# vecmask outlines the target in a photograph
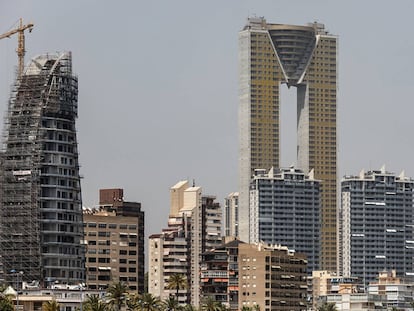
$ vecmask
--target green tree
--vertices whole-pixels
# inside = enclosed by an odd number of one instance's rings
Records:
[[[157,311],[161,310],[162,304],[160,300],[156,297],[149,293],[145,293],[141,295],[140,294],[138,301],[138,308],[135,310],[142,311]]]
[[[337,311],[337,308],[335,303],[325,303],[327,302],[324,303],[317,308],[318,311]]]
[[[163,301],[162,304],[165,310],[172,311],[179,311],[183,309],[183,307],[179,304],[178,300],[177,300],[173,297],[169,297],[169,298]]]
[[[14,310],[14,306],[11,298],[1,293],[0,294],[0,310],[5,311],[12,311]]]
[[[187,279],[185,275],[184,274],[176,273],[171,275],[170,276],[167,282],[167,289],[172,289],[176,290],[176,300],[178,301],[179,290],[182,289],[186,289],[187,287]]]
[[[225,306],[221,303],[216,301],[211,297],[207,297],[204,301],[201,306],[201,310],[204,311],[221,311],[226,310]]]
[[[120,311],[122,306],[125,302],[126,300],[128,287],[123,283],[121,282],[116,282],[109,286],[107,290],[107,294],[109,294],[109,301],[108,301],[111,306],[115,308],[116,311]]]
[[[60,309],[59,303],[54,299],[50,301],[47,301],[43,302],[42,307],[42,311],[59,311]]]
[[[139,309],[140,301],[141,297],[140,295],[136,293],[131,293],[133,294],[129,294],[126,300],[127,310],[130,311],[134,311]]]
[[[108,305],[100,299],[98,295],[89,295],[83,304],[83,310],[86,311],[109,311]]]

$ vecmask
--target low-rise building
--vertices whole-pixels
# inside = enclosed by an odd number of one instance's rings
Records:
[[[388,309],[395,308],[399,310],[403,310],[412,309],[414,284],[411,282],[405,282],[400,278],[396,276],[396,270],[392,270],[390,271],[384,271],[379,273],[378,280],[369,284],[368,289],[368,294],[379,295],[385,298]]]
[[[363,287],[358,278],[352,277],[342,277],[333,272],[325,271],[313,271],[312,276],[311,289],[311,294],[309,297],[309,301],[312,302],[312,307],[315,311],[321,302],[319,298],[332,294],[344,294],[355,293],[360,292]]]

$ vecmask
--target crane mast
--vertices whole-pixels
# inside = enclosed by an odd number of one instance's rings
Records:
[[[18,57],[18,78],[20,78],[22,74],[24,69],[24,65],[25,47],[25,36],[24,31],[28,29],[30,33],[35,25],[33,23],[29,23],[23,26],[23,22],[21,17],[20,19],[18,27],[0,35],[0,39],[7,38],[17,33],[18,35],[18,46],[16,50]]]

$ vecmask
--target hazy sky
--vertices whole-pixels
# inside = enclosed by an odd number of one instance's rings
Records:
[[[159,232],[165,226],[169,209],[169,188],[179,180],[188,179],[203,187],[203,193],[216,195],[220,203],[229,192],[237,191],[237,176],[238,38],[238,31],[242,29],[248,16],[264,16],[270,23],[304,24],[315,21],[323,23],[329,31],[339,37],[339,98],[338,123],[340,174],[357,174],[362,168],[375,169],[385,164],[389,170],[398,173],[402,170],[414,178],[413,114],[414,54],[413,16],[414,6],[413,0],[389,1],[354,0],[342,1],[276,1],[215,0],[205,1],[101,1],[32,1],[14,1],[0,0],[0,34],[14,27],[20,17],[35,24],[33,32],[26,35],[26,61],[41,53],[69,50],[73,52],[73,70],[79,77],[79,118],[77,124],[81,167],[83,203],[89,207],[98,203],[98,188],[123,187],[126,200],[141,202],[146,215],[146,234]],[[0,121],[4,115],[17,63],[17,37],[0,40]],[[286,101],[282,108],[282,166],[295,163],[295,97],[293,89],[282,93]]]

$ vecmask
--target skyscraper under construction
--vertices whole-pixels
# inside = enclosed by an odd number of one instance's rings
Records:
[[[15,280],[12,271],[21,273],[23,280],[30,281],[35,280],[46,286],[48,282],[56,282],[74,284],[84,280],[84,249],[81,243],[83,236],[81,193],[75,120],[77,116],[77,106],[78,84],[77,77],[72,74],[72,61],[70,52],[42,55],[32,59],[21,76],[16,80],[12,92],[5,121],[5,130],[3,142],[1,185],[0,232],[0,251],[3,268],[3,278],[7,281]]]
[[[240,145],[239,158],[239,226],[240,238],[245,241],[249,241],[249,185],[255,169],[269,169],[273,167],[280,167],[280,95],[281,83],[297,89],[297,167],[307,173],[313,169],[315,179],[321,180],[321,268],[335,271],[336,267],[337,169],[336,111],[337,97],[337,38],[329,33],[322,24],[314,23],[304,26],[270,24],[263,18],[249,18],[247,24],[239,34],[239,95],[240,99],[239,114]]]

